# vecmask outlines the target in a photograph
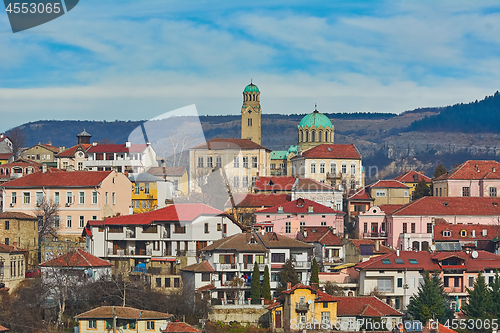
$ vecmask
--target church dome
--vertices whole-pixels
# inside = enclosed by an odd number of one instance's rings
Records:
[[[246,86],[243,93],[255,93],[259,92],[259,88],[255,85],[252,83],[250,83],[250,84]]]
[[[322,127],[325,129],[329,128],[333,130],[334,127],[329,118],[316,110],[314,112],[307,115],[302,119],[298,126],[299,128],[303,128],[307,127],[310,128],[314,127],[317,128]]]

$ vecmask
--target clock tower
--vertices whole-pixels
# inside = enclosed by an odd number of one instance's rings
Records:
[[[243,91],[243,104],[241,112],[242,120],[241,139],[248,139],[260,145],[261,145],[261,115],[260,96],[260,92],[257,86],[252,83],[248,84]]]

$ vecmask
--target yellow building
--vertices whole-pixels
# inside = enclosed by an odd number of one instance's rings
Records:
[[[57,167],[56,155],[61,151],[58,147],[52,146],[51,142],[46,143],[48,144],[43,144],[39,143],[32,147],[28,148],[23,151],[21,155],[23,160],[30,160],[35,161],[39,163],[45,164],[49,167]]]
[[[298,144],[301,148],[304,151],[322,144],[334,144],[334,127],[329,118],[321,113],[315,108],[315,111],[305,116],[298,125]]]
[[[406,185],[399,181],[393,180],[380,180],[376,182],[367,186],[367,190],[372,198],[374,199],[373,205],[378,206],[387,204],[396,205],[402,205],[406,204],[410,202],[410,187]]]
[[[260,96],[260,92],[258,87],[252,83],[251,83],[245,87],[243,94],[243,104],[241,112],[242,118],[242,123],[241,138],[250,140],[254,142],[259,145],[261,145],[261,115]]]
[[[26,214],[21,212],[4,212],[0,214],[0,243],[10,245],[28,250],[28,269],[36,269],[38,262],[38,220],[35,216]]]
[[[181,166],[177,167],[152,167],[146,172],[154,176],[164,179],[164,180],[172,182],[174,189],[174,194],[176,197],[183,196],[188,196],[189,192],[188,172],[185,166]]]
[[[0,288],[6,287],[12,290],[25,278],[25,269],[26,271],[25,258],[26,250],[18,248],[14,246],[5,245],[0,243]]]
[[[296,332],[304,330],[329,330],[324,326],[328,325],[328,328],[334,326],[337,320],[337,302],[334,297],[323,292],[314,287],[298,284],[293,287],[289,284],[288,289],[284,291],[277,301],[269,306],[270,314],[270,326],[272,330],[282,329],[286,332]]]
[[[154,176],[148,173],[143,173],[138,175],[130,176],[129,179],[132,183],[132,201],[133,213],[136,214],[142,213],[165,207],[172,199],[172,192],[173,186],[171,182],[168,182],[160,178]]]
[[[430,188],[432,184],[432,179],[424,175],[423,172],[419,172],[411,170],[407,171],[403,174],[394,178],[394,180],[400,181],[411,188],[409,190],[410,198],[413,198],[413,193],[418,183],[422,180],[424,180],[427,186]]]

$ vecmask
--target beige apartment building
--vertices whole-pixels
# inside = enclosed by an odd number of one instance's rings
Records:
[[[43,202],[53,202],[59,205],[58,214],[55,220],[55,225],[59,235],[75,240],[79,238],[88,220],[100,220],[104,218],[119,215],[126,215],[130,213],[131,197],[131,182],[124,174],[113,171],[65,171],[53,172],[49,169],[46,173],[40,172],[4,183],[1,187],[3,194],[3,212],[21,212],[31,215],[36,216],[42,207]]]
[[[28,257],[28,263],[29,269],[35,269],[38,262],[38,219],[34,216],[19,212],[2,212],[0,215],[0,243],[25,249],[29,252]]]
[[[39,143],[32,147],[28,148],[23,151],[21,155],[22,159],[35,161],[39,163],[45,164],[49,167],[57,167],[57,163],[55,155],[61,151],[58,147],[52,146],[52,142],[47,142],[49,143],[43,144]]]
[[[378,206],[387,204],[396,205],[402,205],[406,204],[410,202],[410,192],[411,188],[407,185],[399,181],[393,180],[380,180],[376,182],[367,186],[366,189],[374,200],[373,205]]]

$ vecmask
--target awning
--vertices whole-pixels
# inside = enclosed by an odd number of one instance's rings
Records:
[[[152,260],[150,261],[156,261],[163,262],[167,261],[168,262],[175,262],[176,260],[176,258],[174,257],[155,257],[150,259]]]
[[[351,267],[355,266],[355,263],[347,263],[333,267],[333,269],[338,270]]]

